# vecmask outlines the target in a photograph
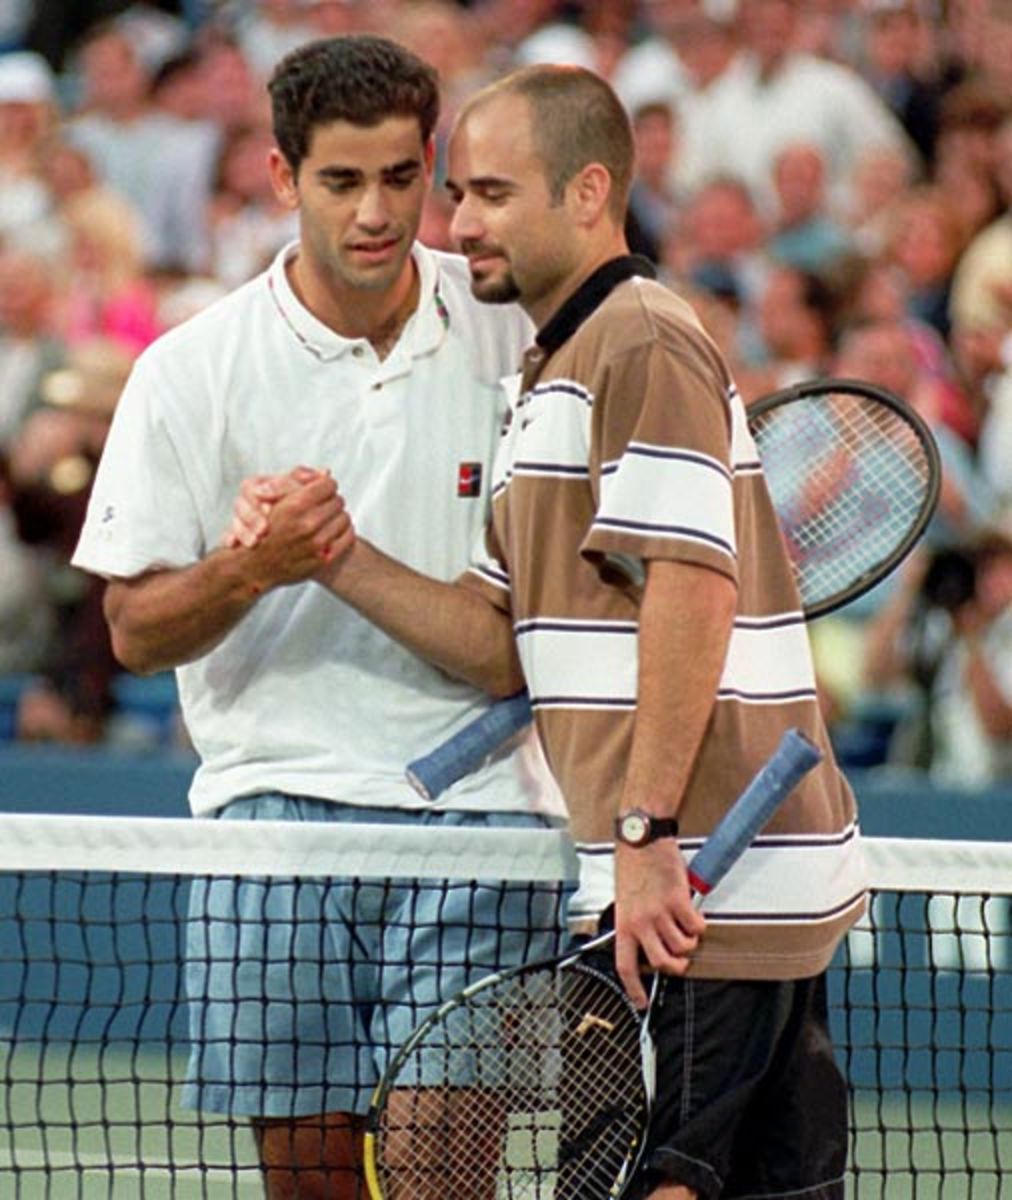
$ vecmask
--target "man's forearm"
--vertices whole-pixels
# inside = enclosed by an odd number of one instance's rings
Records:
[[[138,674],[148,674],[192,661],[211,651],[252,607],[262,590],[251,570],[249,552],[241,550],[216,550],[195,565],[186,568],[150,572],[131,579],[113,579],[107,586],[104,606],[115,655],[124,667]]]
[[[995,739],[1004,740],[1012,737],[1012,710],[988,664],[983,646],[978,638],[968,638],[966,645],[967,656],[966,676],[974,706],[988,736]]]
[[[622,808],[639,807],[658,817],[676,816],[711,716],[733,626],[736,594],[734,582],[712,571],[672,562],[650,562],[639,616],[637,705],[632,747],[621,800]],[[643,957],[658,971],[681,975],[687,968],[706,924],[693,906],[685,865],[677,840],[664,837],[641,848],[617,842],[615,853],[616,968],[631,999],[642,1009],[647,1000],[640,974]]]
[[[495,696],[507,696],[521,689],[524,682],[516,649],[510,616],[467,588],[428,577],[387,556],[360,538],[347,556],[317,576],[319,582],[402,645],[455,678],[459,678]]]
[[[251,546],[221,547],[192,565],[181,569],[150,572],[132,579],[116,579],[107,587],[105,607],[115,654],[123,665],[139,673],[149,673],[191,661],[214,649],[265,591],[313,579],[323,563],[345,553],[355,536],[333,480],[324,473],[312,472],[310,480],[276,502],[269,530]]]

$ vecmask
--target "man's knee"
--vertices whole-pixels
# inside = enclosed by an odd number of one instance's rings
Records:
[[[363,1118],[350,1114],[328,1114],[321,1116],[293,1119],[257,1119],[252,1124],[265,1183],[267,1200],[358,1200],[362,1193],[362,1150]]]

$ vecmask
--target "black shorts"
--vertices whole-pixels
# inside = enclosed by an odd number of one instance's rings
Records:
[[[833,1054],[828,1028],[825,975],[792,982],[702,981],[667,978],[653,1014],[658,1057],[656,1102],[642,1165],[625,1196],[641,1200],[663,1183],[677,1183],[695,1189],[700,1200],[790,1197],[794,1200],[843,1200],[848,1134],[846,1086]]]

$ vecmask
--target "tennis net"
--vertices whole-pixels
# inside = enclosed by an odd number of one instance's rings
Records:
[[[545,950],[561,936],[554,920],[562,881],[572,879],[576,865],[564,835],[548,831],[422,828],[0,815],[0,1192],[17,1200],[262,1197],[265,1185],[247,1113],[278,1121],[348,1108],[335,1080],[351,1075],[367,1096],[374,1068],[351,1055],[345,975],[351,975],[357,998],[374,988],[378,971],[404,972],[405,1008],[370,1013],[373,1041],[397,1045],[441,992],[461,985],[447,964],[458,957],[466,979]],[[1012,1192],[1012,847],[992,843],[868,840],[874,891],[867,917],[842,948],[831,974],[834,1034],[851,1086],[852,1139],[849,1196],[864,1200],[1001,1200]],[[297,1036],[289,1027],[294,1002],[310,1016]],[[326,957],[347,963],[333,979],[320,963]],[[223,990],[240,998],[214,1018]],[[406,941],[407,920],[424,930],[420,941]],[[332,936],[335,924],[352,930],[346,946]],[[492,908],[478,899],[497,880]],[[232,1060],[242,1061],[243,1083],[233,1078]]]

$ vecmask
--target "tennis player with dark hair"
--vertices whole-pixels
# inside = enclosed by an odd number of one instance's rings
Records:
[[[501,685],[502,664],[511,664],[516,688],[526,680],[545,750],[565,797],[583,870],[570,913],[576,927],[593,929],[614,901],[617,970],[634,1001],[645,1006],[641,961],[667,976],[657,1018],[659,1095],[643,1169],[630,1194],[664,1200],[794,1196],[833,1200],[843,1196],[847,1130],[846,1093],[828,1033],[825,970],[841,937],[863,911],[865,887],[853,797],[834,761],[820,711],[801,604],[739,394],[719,353],[686,303],[652,279],[649,264],[629,255],[622,230],[634,152],[628,120],[610,88],[593,74],[573,68],[541,65],[510,76],[475,95],[459,114],[450,142],[448,186],[456,207],[452,228],[470,262],[473,294],[491,304],[519,301],[539,327],[497,456],[491,523],[470,570],[451,586],[406,570],[362,539],[320,573],[335,593],[419,653],[486,686]],[[807,734],[825,753],[767,830],[773,841],[747,851],[702,918],[693,905],[679,837],[703,838],[793,725]],[[276,481],[244,493],[237,511],[250,544],[272,524],[257,508],[263,497],[289,496],[298,481]],[[736,920],[721,916],[733,889]]]
[[[336,495],[335,477],[356,497],[358,527],[389,553],[438,578],[457,577],[488,518],[490,462],[507,403],[499,380],[517,370],[532,328],[519,308],[491,309],[474,303],[464,259],[427,250],[414,241],[431,176],[438,95],[434,70],[386,38],[356,35],[305,45],[280,62],[269,85],[277,144],[267,164],[278,197],[300,216],[300,237],[259,277],[158,341],[137,363],[117,411],[74,562],[107,578],[106,611],[117,656],[137,673],[176,667],[185,722],[201,760],[190,792],[194,815],[223,819],[535,827],[558,822],[562,805],[533,738],[495,760],[433,805],[425,805],[404,779],[403,764],[486,709],[490,697],[418,659],[308,580],[355,535]],[[347,1200],[358,1195],[362,1119],[389,1045],[398,1043],[433,1004],[523,948],[500,946],[496,928],[533,929],[527,953],[552,952],[560,936],[558,903],[488,886],[451,889],[392,885],[369,914],[357,910],[350,886],[320,890],[217,880],[193,887],[188,968],[193,1043],[187,1104],[252,1118],[270,1197]],[[290,470],[308,459],[300,488],[273,507],[270,531],[252,551],[223,539],[241,480]]]

